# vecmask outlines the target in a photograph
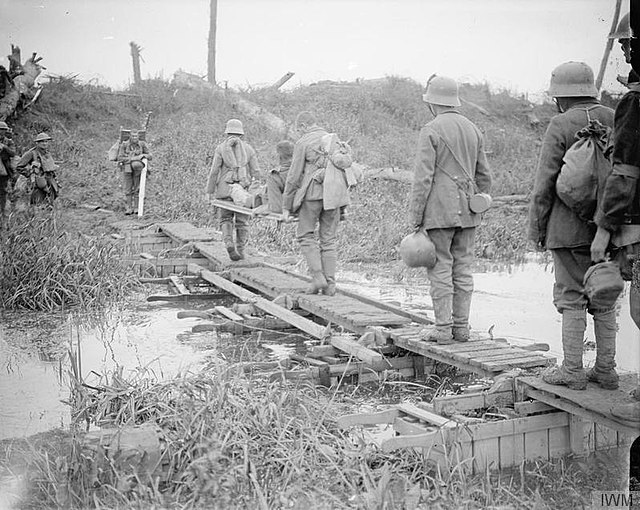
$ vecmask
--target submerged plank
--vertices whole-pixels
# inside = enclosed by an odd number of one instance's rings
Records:
[[[218,275],[195,264],[189,264],[189,271],[199,276],[207,281],[247,302],[251,303],[256,307],[284,320],[301,330],[317,338],[322,339],[327,336],[326,328],[308,319],[302,317],[291,311],[261,297],[233,283]]]

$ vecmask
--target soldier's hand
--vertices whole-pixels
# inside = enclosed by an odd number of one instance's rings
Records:
[[[290,214],[289,210],[285,209],[283,209],[282,214],[282,220],[285,222],[289,222],[290,220]]]
[[[608,246],[610,239],[611,235],[609,231],[601,227],[598,227],[596,234],[591,244],[591,258],[593,262],[600,262],[606,260],[606,250]]]

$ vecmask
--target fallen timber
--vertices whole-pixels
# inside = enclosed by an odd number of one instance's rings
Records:
[[[469,342],[443,346],[422,340],[432,323],[427,315],[406,311],[397,306],[341,290],[333,297],[304,294],[309,278],[253,257],[232,263],[217,233],[198,229],[188,224],[161,224],[148,234],[158,250],[146,263],[162,260],[164,253],[187,251],[179,271],[153,275],[167,279],[177,296],[186,296],[177,284],[199,278],[317,339],[322,344],[310,348],[307,356],[290,358],[300,367],[281,366],[269,376],[274,380],[307,380],[329,385],[346,377],[356,377],[359,382],[382,379],[388,369],[406,378],[429,373],[427,363],[443,363],[496,381],[489,390],[467,394],[438,396],[420,412],[402,405],[383,410],[375,416],[345,417],[338,419],[338,425],[345,427],[388,424],[398,436],[380,443],[381,449],[419,448],[440,466],[450,469],[457,465],[475,472],[490,468],[507,468],[532,459],[548,459],[567,454],[583,455],[595,451],[628,445],[639,435],[638,425],[614,419],[609,415],[612,403],[630,402],[626,385],[616,392],[600,393],[593,383],[585,393],[558,387],[548,387],[528,370],[542,368],[557,361],[552,356],[476,335]],[[230,324],[252,325],[246,314],[238,314],[235,321],[227,318],[225,330],[236,332],[244,330]],[[145,248],[145,234],[136,238],[137,248]],[[175,274],[183,275],[186,279],[169,278]],[[214,329],[203,323],[201,331]],[[512,374],[506,383],[501,374]]]

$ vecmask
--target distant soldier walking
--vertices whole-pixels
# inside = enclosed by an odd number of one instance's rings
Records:
[[[125,194],[125,215],[137,214],[138,210],[140,183],[141,175],[144,167],[145,161],[150,161],[152,158],[148,148],[148,144],[140,139],[139,131],[131,131],[129,140],[121,142],[117,157],[118,165],[122,168],[124,194]]]
[[[14,168],[11,160],[16,154],[15,144],[12,139],[8,136],[10,128],[5,122],[0,121],[0,229],[4,218],[7,199],[16,177]]]
[[[52,139],[48,134],[41,132],[35,138],[35,146],[27,151],[19,160],[17,166],[18,171],[27,177],[30,183],[32,190],[30,200],[30,204],[35,205],[45,203],[45,202],[52,206],[59,193],[59,184],[57,180],[56,171],[58,167],[53,158],[50,152],[50,143]]]
[[[348,170],[352,162],[350,152],[345,144],[339,141],[336,136],[317,125],[314,115],[307,111],[299,113],[296,119],[296,130],[302,134],[294,146],[293,157],[286,181],[283,199],[283,216],[286,220],[291,212],[298,215],[297,239],[313,279],[306,293],[312,294],[321,293],[332,296],[336,293],[335,275],[337,264],[336,238],[341,209],[349,203],[348,189],[351,178]],[[318,227],[318,240],[314,235]]]
[[[425,230],[435,246],[436,264],[428,273],[435,317],[435,329],[428,334],[426,340],[446,344],[456,341],[463,342],[469,340],[469,319],[473,288],[472,265],[474,254],[475,231],[481,220],[480,208],[472,209],[470,199],[479,193],[488,194],[491,184],[491,174],[484,150],[484,139],[479,129],[456,109],[460,104],[458,93],[458,85],[453,79],[442,76],[434,76],[428,83],[424,99],[435,118],[424,127],[420,133],[414,169],[414,178],[410,196],[409,222],[414,231]]]
[[[591,301],[586,293],[583,281],[591,262],[590,246],[596,231],[594,223],[569,206],[558,194],[561,171],[565,163],[567,151],[578,142],[578,132],[595,120],[606,129],[613,126],[613,110],[600,104],[597,99],[598,92],[594,84],[594,76],[590,67],[580,62],[566,62],[552,71],[549,93],[555,101],[560,114],[552,118],[543,139],[529,212],[529,235],[539,249],[550,249],[553,256],[555,279],[553,301],[556,308],[562,315],[562,341],[564,357],[562,365],[548,369],[541,376],[549,384],[564,385],[577,390],[586,389],[587,378],[599,382],[604,388],[615,389],[619,385],[615,368],[616,314],[614,305]],[[587,374],[583,367],[583,347],[587,311],[593,316],[597,351],[595,367]]]
[[[260,172],[256,153],[252,146],[242,139],[245,134],[241,120],[231,118],[227,123],[225,131],[227,138],[215,148],[214,156],[206,188],[206,193],[213,198],[232,202],[233,185],[239,185],[243,190],[247,190],[253,179],[257,178]],[[219,207],[219,219],[225,245],[231,260],[235,261],[245,259],[245,249],[249,238],[250,224],[250,216],[225,209]]]

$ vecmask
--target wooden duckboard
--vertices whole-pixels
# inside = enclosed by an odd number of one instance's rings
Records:
[[[230,276],[234,281],[238,281],[272,297],[282,294],[295,294],[299,308],[310,312],[319,317],[357,333],[363,333],[373,326],[399,326],[411,323],[411,318],[399,314],[383,306],[379,306],[362,300],[355,296],[338,293],[334,296],[314,295],[305,295],[304,291],[308,285],[307,281],[292,274],[273,267],[261,266],[246,268],[235,268],[230,271]]]
[[[195,227],[190,223],[184,222],[179,222],[177,223],[164,223],[158,224],[159,231],[164,233],[177,243],[183,244],[189,242],[203,242],[219,240],[220,236],[218,233],[211,229],[207,229]]]
[[[612,407],[619,404],[625,404],[634,402],[628,393],[637,386],[637,374],[622,374],[620,378],[620,386],[618,390],[605,390],[593,383],[588,384],[587,390],[582,391],[572,390],[565,386],[547,384],[538,377],[517,377],[516,382],[516,391],[521,393],[524,397],[529,397],[570,413],[585,420],[589,421],[630,436],[640,436],[640,423],[628,422],[612,417],[610,413]]]
[[[199,264],[208,269],[208,260],[200,257],[159,258],[148,259],[137,257],[124,260],[124,262],[130,264],[138,275],[145,277],[167,277],[171,275],[186,274],[190,263]]]
[[[497,373],[515,368],[527,368],[545,366],[555,363],[555,358],[545,354],[525,350],[517,347],[487,339],[472,340],[462,343],[458,342],[448,345],[441,345],[423,340],[421,334],[422,327],[415,326],[390,331],[390,336],[396,346],[424,356],[459,368],[466,371],[477,373],[485,377],[494,377]]]

